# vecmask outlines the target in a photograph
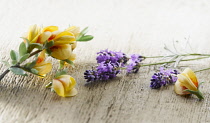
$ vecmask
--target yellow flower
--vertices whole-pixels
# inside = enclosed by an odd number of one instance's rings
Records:
[[[52,53],[51,56],[55,58],[60,60],[64,60],[70,58],[72,53],[72,50],[71,45],[67,44],[63,45],[53,46],[51,49]]]
[[[72,48],[73,51],[75,49],[77,45],[77,41],[76,41],[71,44]]]
[[[36,43],[38,38],[41,33],[41,28],[36,25],[32,25],[32,27],[31,25],[27,33],[26,34],[25,33],[23,37],[27,38],[31,43]],[[25,40],[24,41],[25,43]]]
[[[68,58],[70,61],[74,61],[76,58],[76,54],[75,53],[71,53],[70,57]]]
[[[37,70],[38,70],[38,75],[44,76],[51,71],[52,67],[52,64],[48,62],[42,62],[38,64],[36,64],[33,68]]]
[[[37,43],[41,43],[41,44],[45,42],[45,41],[49,41],[53,40],[54,42],[54,44],[55,46],[60,45],[74,43],[75,39],[75,37],[73,33],[67,31],[63,31],[63,32],[58,31],[58,27],[56,26],[50,26],[46,27],[42,29],[42,33],[40,34],[38,39],[37,42]]]
[[[39,36],[36,43],[41,43],[42,44],[46,41],[48,40],[49,42],[50,40],[49,41],[50,37],[52,37],[53,33],[54,32],[58,31],[58,27],[56,26],[48,26],[44,28],[43,27],[42,32]]]
[[[74,87],[75,87],[76,83],[75,79],[69,75],[62,75],[58,77],[54,79],[53,78],[52,86],[53,90],[60,96],[65,97],[75,96],[78,92],[77,91]]]
[[[54,31],[49,39],[48,38],[49,41],[53,40],[54,42],[54,46],[62,45],[67,44],[74,43],[75,41],[75,37],[73,33],[66,31],[61,32],[57,31],[55,31],[55,33]]]
[[[73,33],[76,38],[78,36],[80,32],[80,28],[75,26],[72,26],[68,28],[64,31],[67,31]]]
[[[58,27],[56,26],[48,26],[44,28],[39,27],[36,25],[34,25],[30,27],[28,33],[26,33],[23,37],[27,38],[30,42],[31,43],[39,43],[43,44],[45,41],[49,41],[53,40],[55,46],[60,45],[74,43],[75,41],[75,35],[71,32],[76,32],[74,31],[61,31],[63,32],[58,31]]]
[[[45,32],[49,31],[47,32],[53,32],[58,30],[58,27],[56,26],[48,26],[42,29],[44,30],[41,31]]]
[[[77,38],[77,36],[78,36],[80,32],[80,28],[75,26],[72,26],[68,28],[64,31],[66,31],[70,32],[74,34],[75,38]],[[75,42],[74,42],[70,45],[72,46],[72,50],[74,50],[76,48],[77,44],[76,40]]]
[[[203,95],[202,94],[199,90],[199,84],[197,78],[195,74],[190,68],[186,68],[182,73],[177,75],[178,79],[175,84],[175,92],[180,95],[182,95],[195,94],[198,98],[203,99]]]
[[[38,57],[38,59],[34,67],[32,67],[38,71],[38,75],[44,76],[51,71],[52,67],[52,64],[49,62],[45,62],[45,51],[46,50],[42,51]]]

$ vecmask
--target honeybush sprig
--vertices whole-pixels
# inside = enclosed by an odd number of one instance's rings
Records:
[[[56,59],[60,60],[60,68],[63,68],[66,62],[67,63],[73,66],[74,66],[73,60],[75,60],[75,56],[76,56],[73,52],[73,51],[76,47],[77,41],[89,41],[93,39],[93,36],[89,35],[86,35],[87,31],[88,31],[88,27],[87,27],[81,31],[80,31],[79,27],[73,26],[72,26],[68,28],[63,31],[58,31],[58,27],[56,26],[40,27],[36,25],[32,25],[27,33],[24,37],[20,37],[24,40],[19,46],[18,51],[12,50],[10,52],[10,62],[6,61],[2,61],[8,68],[7,70],[3,72],[0,76],[0,80],[11,70],[14,74],[19,75],[27,76],[27,72],[30,73],[43,77],[49,72],[51,71],[52,67],[52,66],[51,62],[47,61],[46,62],[46,57],[49,56]],[[26,60],[29,59],[31,60]]]
[[[43,76],[41,75],[39,75],[37,70],[33,68],[35,65],[38,59],[38,54],[44,50],[48,50],[53,44],[54,41],[50,41],[50,42],[47,41],[46,40],[44,45],[36,43],[31,43],[31,45],[27,39],[25,40],[27,41],[26,43],[22,42],[19,46],[19,52],[15,51],[16,50],[11,50],[10,54],[11,62],[10,64],[8,61],[4,61],[5,65],[6,63],[9,68],[5,71],[1,77],[0,75],[0,81],[4,76],[5,75],[10,71],[12,71],[14,74],[19,75],[27,76],[26,72],[28,72],[39,76]],[[24,61],[31,57],[34,56],[36,57],[31,61],[33,62],[29,62],[23,65],[21,65]],[[33,51],[35,52],[32,52]]]

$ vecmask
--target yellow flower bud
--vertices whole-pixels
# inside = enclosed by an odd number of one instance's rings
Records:
[[[60,33],[54,36],[53,34],[53,37],[50,37],[50,40],[54,40],[54,46],[62,45],[67,44],[73,43],[75,41],[75,37],[73,33],[65,31],[64,32],[60,32]]]
[[[73,33],[76,38],[78,36],[80,32],[80,28],[75,26],[72,26],[68,28],[67,27],[66,31]]]
[[[45,41],[49,41],[53,40],[54,42],[54,46],[62,45],[67,44],[74,43],[75,41],[75,35],[70,31],[64,31],[62,32],[58,31],[58,27],[56,26],[48,26],[44,28],[39,27],[36,25],[32,25],[34,26],[31,26],[28,32],[29,33],[24,34],[23,37],[27,38],[30,42],[31,43],[39,43],[43,44]],[[25,39],[24,42],[26,42]],[[74,30],[73,32],[75,32]]]
[[[38,38],[36,43],[38,43],[42,44],[50,38],[52,34],[51,32],[47,31],[48,32],[44,32],[40,34]]]
[[[74,61],[76,58],[76,54],[72,53],[71,53],[69,58],[68,59],[72,61]]]
[[[34,67],[32,67],[38,71],[38,75],[44,76],[51,71],[52,67],[52,64],[49,62],[45,62],[45,56],[46,58],[45,54],[45,50],[43,51],[42,51],[38,57],[38,59]]]
[[[198,98],[203,99],[203,96],[201,92],[199,91],[198,86],[199,85],[198,82],[197,78],[195,74],[190,68],[186,68],[181,74],[177,75],[178,79],[175,84],[175,92],[180,95],[182,95],[195,94]]]
[[[38,64],[37,64],[33,67],[34,69],[38,70],[38,74],[42,76],[44,76],[51,71],[52,68],[52,64],[48,62],[42,62]]]
[[[52,87],[55,92],[60,96],[65,97],[75,96],[78,92],[77,91],[74,87],[75,87],[76,83],[75,79],[69,75],[62,75],[54,79],[53,80]]]
[[[58,30],[58,27],[56,26],[48,26],[44,28],[43,27],[43,32],[48,32],[46,31],[53,32]]]
[[[71,45],[73,51],[75,49],[77,45],[77,41],[73,42]]]
[[[37,40],[41,32],[41,28],[36,25],[34,25],[30,27],[27,34],[26,38],[32,43],[36,43]]]
[[[60,60],[64,60],[70,58],[70,57],[72,53],[71,45],[67,44],[65,45],[53,46],[51,49],[52,53],[51,56],[55,58]]]
[[[76,38],[78,36],[80,32],[80,28],[75,26],[72,26],[68,28],[64,31],[67,31],[73,33]],[[70,45],[72,45],[72,50],[74,50],[76,48],[77,44],[76,40],[75,42],[74,42]]]
[[[189,89],[195,91],[197,91],[198,83],[197,78],[195,74],[190,68],[186,68],[182,73],[177,76],[178,78],[177,82],[175,84],[175,91],[177,94],[184,95],[189,94],[191,93],[185,91],[183,90]]]

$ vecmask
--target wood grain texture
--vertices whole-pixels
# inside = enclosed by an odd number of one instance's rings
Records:
[[[210,39],[210,2],[207,0],[148,0],[91,0],[87,1],[83,0],[20,0],[0,0],[0,10],[0,55],[4,60],[8,60],[9,52],[12,49],[16,49],[21,41],[20,37],[27,30],[30,25],[35,24],[47,26],[50,25],[56,25],[64,29],[70,24],[83,27],[87,26],[91,27],[89,33],[95,36],[93,41],[86,43],[79,43],[76,50],[77,58],[75,65],[75,70],[69,67],[70,73],[78,82],[77,88],[79,92],[77,96],[70,98],[61,98],[44,87],[52,78],[59,66],[55,65],[53,70],[46,78],[42,79],[32,75],[26,77],[16,76],[10,73],[0,82],[0,123],[24,123],[22,122],[43,123],[47,122],[56,123],[121,123],[180,122],[198,123],[199,122],[210,122],[210,113],[209,109],[210,103],[209,71],[198,73],[199,80],[206,82],[202,88],[206,100],[199,102],[194,96],[189,98],[178,96],[173,92],[173,86],[164,87],[160,90],[152,90],[149,86],[151,76],[154,72],[154,67],[142,67],[139,73],[130,75],[121,74],[116,79],[106,82],[101,82],[85,85],[85,81],[83,78],[83,72],[87,69],[96,64],[95,58],[96,54],[99,50],[108,48],[114,50],[120,50],[126,53],[138,53],[144,55],[160,55],[165,54],[163,48],[164,44],[171,46],[173,41],[179,40],[180,44],[184,44],[189,39],[194,52],[210,53],[210,49],[209,45]],[[210,66],[209,60],[201,60],[201,61],[182,63],[190,65],[194,70]],[[0,73],[7,69],[1,63],[0,68]],[[155,60],[147,60],[145,63],[155,62]],[[56,60],[51,61],[56,64]]]

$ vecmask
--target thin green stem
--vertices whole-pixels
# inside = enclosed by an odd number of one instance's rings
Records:
[[[52,82],[48,83],[45,87],[47,88],[51,88],[52,86]]]
[[[202,54],[196,53],[192,53],[190,54],[179,54],[181,55],[177,54],[179,56],[209,56],[210,58],[210,54]],[[145,58],[159,58],[168,57],[172,57],[176,55],[169,55],[167,56],[142,56]]]
[[[142,66],[140,67],[145,66],[158,65],[168,63],[172,63],[176,62],[175,59],[174,61],[162,62],[155,63],[140,65]],[[189,59],[179,60],[182,61],[189,61],[203,59],[208,58],[210,57],[201,57],[197,58]]]
[[[44,50],[38,50],[33,52],[32,52],[29,57],[29,58],[41,52],[42,51]]]
[[[196,72],[194,73],[204,71],[206,70],[209,70],[210,68],[209,66],[209,68],[201,69],[193,72]]]

